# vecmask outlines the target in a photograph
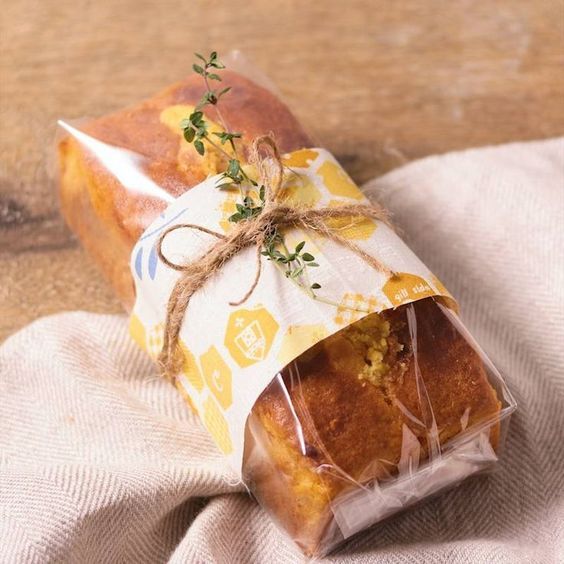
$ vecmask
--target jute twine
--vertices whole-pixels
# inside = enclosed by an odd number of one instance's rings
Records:
[[[340,245],[357,255],[372,267],[390,277],[396,275],[387,266],[351,241],[338,234],[341,228],[331,227],[327,222],[331,220],[360,218],[375,219],[390,225],[388,212],[377,204],[353,204],[315,209],[304,207],[291,207],[279,199],[284,179],[284,168],[280,154],[273,138],[268,135],[257,138],[253,143],[249,160],[257,168],[260,184],[265,186],[264,207],[260,214],[235,224],[230,234],[223,234],[195,224],[177,224],[165,230],[160,236],[156,248],[159,259],[167,266],[182,273],[172,291],[168,302],[162,349],[158,359],[163,375],[174,381],[182,366],[183,356],[179,346],[179,334],[190,300],[195,293],[231,259],[248,247],[256,247],[257,266],[253,282],[246,294],[237,302],[229,302],[233,306],[241,305],[250,297],[259,282],[262,266],[261,254],[265,241],[276,229],[297,228],[313,232]],[[162,251],[163,242],[169,234],[178,229],[189,229],[201,231],[218,239],[201,257],[185,264],[176,264],[168,260]],[[266,151],[266,155],[261,154],[261,149]]]

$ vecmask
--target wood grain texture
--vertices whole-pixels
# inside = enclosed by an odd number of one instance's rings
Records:
[[[106,286],[59,218],[51,153],[57,119],[101,114],[146,97],[189,72],[193,51],[240,49],[271,77],[297,115],[322,144],[332,150],[359,183],[415,158],[455,149],[564,134],[564,5],[560,0],[424,1],[375,2],[371,0],[300,2],[293,0],[232,0],[84,2],[67,0],[21,1],[3,4],[0,63],[0,339],[39,315],[66,309],[120,311]]]

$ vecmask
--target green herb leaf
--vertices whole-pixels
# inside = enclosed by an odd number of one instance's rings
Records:
[[[233,177],[237,177],[240,171],[240,164],[238,160],[236,159],[231,159],[228,165],[227,174],[233,178]]]
[[[190,113],[189,120],[195,125],[197,125],[201,120],[203,116],[203,112],[201,111],[196,111],[191,114]]]
[[[321,285],[317,283],[314,283],[311,285],[311,289],[316,290],[316,289],[320,289],[321,287]]]
[[[202,141],[198,139],[199,140],[194,141],[194,146],[196,150],[199,154],[203,156],[205,152],[205,148],[203,143]]]
[[[190,143],[194,140],[195,135],[195,131],[191,126],[185,129],[184,130],[184,137],[187,142]]]
[[[305,252],[307,253],[303,253],[302,257],[304,261],[314,261],[315,259],[315,257],[309,253]]]
[[[220,140],[221,144],[225,144],[227,142],[232,142],[233,139],[237,139],[242,137],[242,133],[230,132],[213,132],[213,135],[217,136]]]
[[[193,63],[192,67],[194,71],[195,72],[201,75],[205,74],[204,73],[204,70],[200,65],[194,64]]]
[[[296,253],[300,253],[300,251],[304,248],[305,244],[305,241],[302,241],[297,245],[295,249]]]
[[[239,213],[235,213],[228,218],[229,221],[232,222],[236,223],[242,220],[245,216]]]

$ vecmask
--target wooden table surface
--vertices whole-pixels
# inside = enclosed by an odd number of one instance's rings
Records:
[[[318,140],[335,154],[359,183],[416,158],[456,149],[564,134],[564,3],[552,0],[449,0],[402,0],[395,2],[365,0],[302,2],[291,0],[230,0],[83,2],[72,0],[3,2],[1,21],[0,77],[0,339],[39,316],[65,310],[83,309],[100,312],[118,312],[120,307],[102,278],[59,218],[52,153],[56,119],[98,115],[146,97],[190,71],[194,51],[240,49],[271,77],[291,107]]]

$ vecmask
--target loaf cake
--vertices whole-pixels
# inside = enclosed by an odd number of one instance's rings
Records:
[[[332,510],[335,501],[352,489],[395,478],[405,454],[405,429],[419,445],[410,455],[419,465],[447,448],[463,430],[490,421],[490,441],[495,449],[500,428],[495,421],[501,405],[478,354],[453,323],[444,305],[432,297],[369,316],[319,343],[286,368],[259,397],[248,419],[243,472],[252,492],[308,555],[325,552],[336,528]],[[128,309],[134,299],[129,263],[133,244],[168,202],[212,174],[223,171],[226,163],[211,146],[203,158],[182,137],[179,121],[191,112],[205,90],[198,76],[191,77],[138,105],[79,126],[86,137],[66,136],[59,143],[60,180],[62,210],[68,223],[97,262]],[[233,89],[222,101],[222,114],[232,130],[241,132],[244,152],[256,136],[273,132],[282,153],[310,146],[308,137],[287,108],[270,92],[236,73],[223,71],[223,84]],[[102,162],[91,146],[91,138],[121,152],[111,153],[118,168],[128,159],[151,180],[152,190],[137,190],[106,160]],[[218,117],[212,109],[205,116],[217,124]]]
[[[449,320],[444,308],[431,297],[415,303],[369,316],[326,339],[308,351],[284,371],[281,383],[278,378],[262,394],[253,408],[249,423],[255,441],[247,441],[250,463],[245,476],[264,505],[269,508],[307,555],[324,554],[334,541],[332,508],[340,495],[378,480],[388,480],[396,474],[401,457],[408,455],[412,464],[424,463],[431,452],[443,451],[450,441],[466,429],[482,422],[494,421],[502,406],[489,382],[480,358]],[[415,436],[420,445],[415,452],[405,452],[404,426]],[[496,422],[489,433],[492,446],[497,448],[499,427]],[[252,457],[255,450],[262,454]]]

